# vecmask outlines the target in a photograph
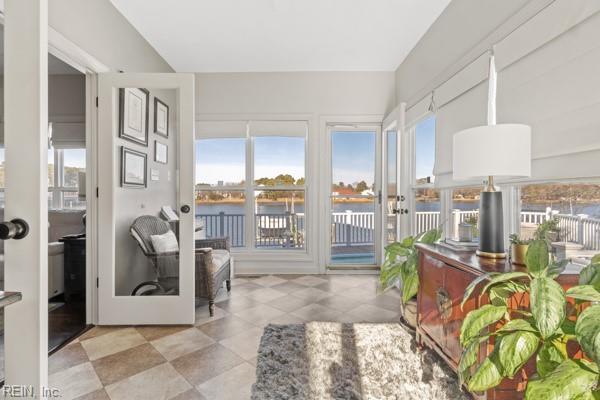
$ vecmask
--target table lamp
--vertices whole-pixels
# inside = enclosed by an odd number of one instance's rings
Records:
[[[478,256],[493,258],[506,258],[504,246],[502,194],[494,185],[494,178],[506,179],[510,178],[527,177],[531,176],[531,127],[523,124],[496,124],[496,109],[495,105],[496,89],[496,75],[493,51],[490,60],[490,66],[488,104],[488,125],[467,129],[454,134],[453,141],[453,179],[458,180],[464,180],[487,179],[487,184],[481,192],[480,201],[479,224],[480,234]]]

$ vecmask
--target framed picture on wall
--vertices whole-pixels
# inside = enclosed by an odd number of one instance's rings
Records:
[[[121,88],[119,91],[119,137],[148,147],[149,99],[149,91],[145,89],[135,88]]]
[[[167,164],[168,162],[168,147],[167,145],[156,140],[155,139],[155,144],[154,148],[155,152],[154,161],[158,163]]]
[[[147,185],[147,154],[121,146],[121,187],[132,187],[145,188]]]
[[[155,133],[164,137],[168,138],[169,132],[169,106],[157,98],[155,96],[154,101],[154,129]]]

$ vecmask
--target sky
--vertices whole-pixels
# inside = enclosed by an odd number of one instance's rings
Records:
[[[205,183],[216,184],[219,180],[228,183],[239,183],[245,179],[245,138],[235,139],[208,139],[196,141],[196,183]],[[256,179],[264,177],[273,178],[280,174],[290,174],[297,180],[305,176],[305,151],[304,138],[298,137],[255,137],[254,141],[255,159],[254,175]]]
[[[430,116],[416,125],[416,141],[415,145],[416,149],[416,179],[432,176],[433,180],[433,169],[435,158],[435,116]]]
[[[362,131],[364,132],[332,132],[332,183],[341,182],[353,184],[364,180],[369,186],[374,182],[375,172],[375,132]],[[196,141],[196,183],[217,184],[219,180],[228,183],[239,183],[245,179],[245,138],[231,138],[229,139],[205,139]],[[296,179],[304,177],[305,171],[304,165],[305,157],[304,139],[299,137],[254,137],[255,161],[255,179],[266,177],[273,178],[279,174],[290,174]],[[432,175],[435,152],[435,117],[429,117],[417,125],[416,142],[416,170],[418,178]]]
[[[369,187],[374,183],[375,177],[375,132],[332,132],[332,182],[336,184],[343,181],[346,184],[365,181]]]

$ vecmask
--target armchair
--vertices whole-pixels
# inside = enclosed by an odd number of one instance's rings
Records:
[[[231,268],[230,245],[229,238],[225,237],[223,238],[197,239],[195,242],[195,251],[196,297],[207,298],[209,302],[209,308],[210,316],[214,315],[214,300],[220,288],[222,288],[224,281],[228,292],[231,290]]]
[[[133,290],[132,295],[177,294],[179,277],[179,252],[156,253],[152,244],[151,236],[163,234],[171,230],[169,223],[157,217],[146,215],[135,219],[131,226],[130,231],[143,253],[151,262],[155,269],[157,280],[142,282]],[[230,290],[231,268],[230,245],[228,238],[195,239],[195,298],[208,298],[210,315],[214,315],[214,299],[225,281],[228,292]]]

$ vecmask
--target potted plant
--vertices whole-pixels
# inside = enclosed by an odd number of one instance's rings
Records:
[[[511,234],[509,237],[511,245],[510,250],[511,260],[514,264],[525,265],[526,255],[528,248],[531,239],[523,239],[517,234]]]
[[[534,240],[545,240],[550,243],[558,241],[560,228],[559,223],[558,217],[554,216],[555,217],[550,218],[543,222],[539,225],[534,233]]]
[[[495,273],[486,274],[472,282],[467,289],[461,307],[470,298],[476,286],[487,280],[479,296],[488,295],[490,302],[468,313],[461,326],[460,341],[464,349],[459,364],[459,377],[471,392],[482,392],[498,385],[503,379],[515,376],[531,358],[535,356],[536,373],[529,378],[525,393],[525,400],[541,399],[550,400],[560,399],[591,400],[600,398],[600,295],[600,255],[596,255],[580,275],[579,285],[571,288],[565,292],[556,280],[569,260],[558,263],[550,262],[546,240],[535,240],[530,243],[526,256],[526,270],[521,272]],[[529,293],[529,306],[510,310],[506,300],[516,293]],[[585,358],[575,359],[566,347],[569,341],[576,342],[585,354]],[[493,341],[491,353],[478,364],[481,343]],[[567,312],[567,297],[574,299],[578,303]],[[593,302],[587,308],[580,302]]]
[[[433,229],[416,236],[408,236],[401,241],[390,244],[385,249],[385,257],[380,274],[380,283],[383,290],[389,290],[390,288],[400,286],[401,290],[401,309],[402,317],[409,326],[416,327],[416,295],[418,291],[419,283],[417,266],[418,260],[418,254],[415,243],[424,243],[431,244],[436,242],[441,238],[442,232],[440,229]]]

